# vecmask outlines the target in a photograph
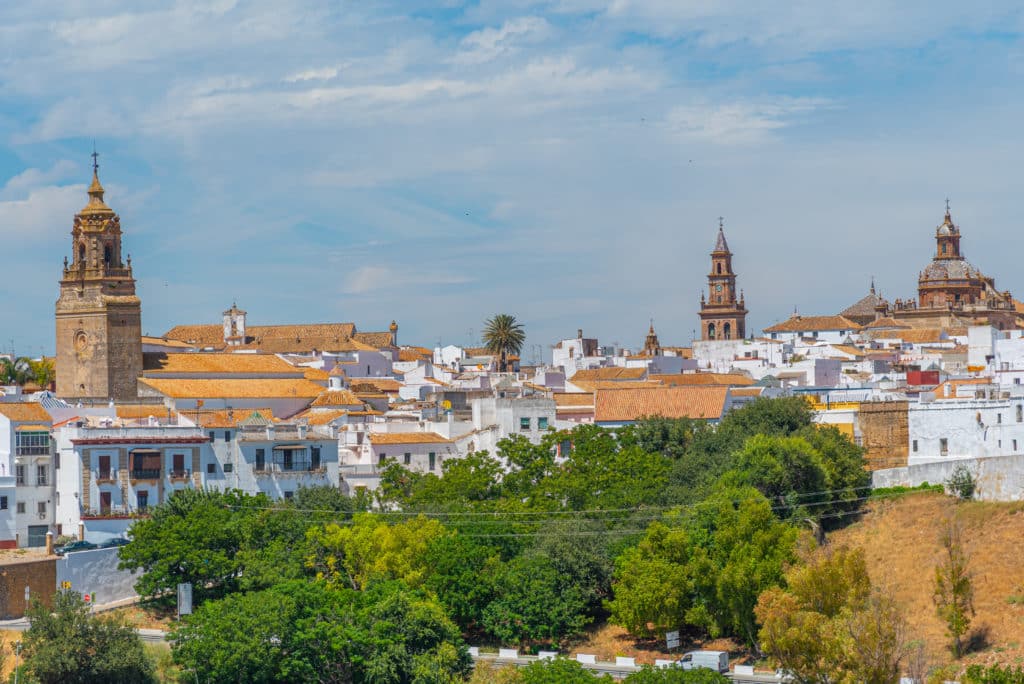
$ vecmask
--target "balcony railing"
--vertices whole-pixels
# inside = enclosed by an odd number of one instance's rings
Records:
[[[160,469],[134,469],[130,471],[130,479],[135,480],[156,480],[161,478],[161,473]]]
[[[169,475],[172,480],[186,480],[190,478],[191,471],[186,469],[176,469],[170,471]]]
[[[18,446],[16,449],[16,456],[27,456],[50,455],[50,446]]]
[[[105,470],[98,470],[96,477],[97,482],[109,482],[114,481],[115,477],[115,471],[109,468]]]

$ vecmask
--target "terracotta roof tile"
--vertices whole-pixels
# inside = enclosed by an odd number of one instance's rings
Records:
[[[254,409],[246,408],[244,409],[188,409],[178,412],[184,417],[205,428],[231,428],[250,418],[254,412],[261,417],[273,423],[274,419],[272,410],[268,408],[262,408]]]
[[[718,419],[722,415],[729,392],[726,386],[686,386],[682,387],[654,387],[643,389],[603,389],[596,392],[595,409],[595,420],[599,422],[635,421],[643,417],[658,416],[673,418]]]
[[[399,391],[401,387],[401,383],[397,380],[390,378],[361,378],[353,381],[350,389],[355,392],[360,392],[364,391],[394,393]]]
[[[348,390],[334,390],[324,391],[320,388],[321,391],[311,405],[313,407],[340,406],[357,406],[361,407],[363,403],[354,393]]]
[[[638,380],[644,378],[647,374],[647,368],[606,367],[604,368],[584,369],[576,372],[568,381],[575,383],[578,381],[599,381],[622,380]]]
[[[380,349],[389,348],[394,346],[394,335],[390,332],[358,332],[353,335],[354,340],[360,343],[365,344],[375,349]]]
[[[159,419],[166,419],[168,414],[168,408],[163,404],[119,404],[115,406],[115,411],[118,418],[127,419],[144,419],[152,416]]]
[[[321,381],[328,380],[329,376],[328,372],[318,368],[308,367],[302,367],[304,376],[307,380],[316,381]]]
[[[308,369],[294,366],[273,354],[231,353],[178,353],[148,352],[143,355],[143,367],[146,374],[156,377],[161,373],[200,373],[221,375],[240,374],[287,374],[298,375]]]
[[[13,422],[34,422],[51,423],[51,416],[39,403],[31,402],[0,402],[0,413]]]
[[[304,379],[177,379],[145,377],[139,380],[165,396],[175,398],[314,398],[324,391],[322,386]]]
[[[594,407],[594,393],[585,392],[587,393],[555,393],[551,396],[555,402],[557,408],[580,407]]]
[[[787,320],[764,329],[765,333],[780,332],[827,331],[842,330],[858,331],[862,326],[842,316],[834,315],[832,316],[793,316]]]
[[[715,373],[704,372],[700,373],[664,374],[652,374],[649,379],[668,386],[711,385],[746,386],[754,385],[754,381],[750,376],[740,373]]]
[[[615,381],[611,380],[597,381],[579,381],[569,380],[568,382],[584,391],[591,394],[599,389],[645,389],[645,388],[662,386],[660,382],[652,381]]]
[[[441,444],[447,444],[454,443],[449,439],[444,437],[436,433],[429,432],[394,433],[374,432],[368,432],[367,435],[371,444],[376,445],[428,444],[436,443]]]

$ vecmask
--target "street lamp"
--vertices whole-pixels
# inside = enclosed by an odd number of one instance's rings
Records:
[[[18,684],[20,670],[19,665],[18,659],[20,655],[20,651],[22,647],[22,642],[17,640],[14,644],[15,652],[15,659],[14,684]]]

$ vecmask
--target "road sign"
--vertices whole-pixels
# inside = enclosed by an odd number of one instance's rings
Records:
[[[192,613],[192,583],[181,583],[177,585],[177,601],[178,617]]]
[[[61,589],[64,590],[70,590],[72,587],[72,583],[69,581],[62,581],[61,584]]]
[[[680,639],[680,635],[679,631],[671,631],[665,633],[667,649],[671,650],[679,647],[681,642]]]
[[[93,599],[93,598],[92,594],[88,593],[84,593],[86,594],[83,594],[83,601],[86,603],[92,603]]]

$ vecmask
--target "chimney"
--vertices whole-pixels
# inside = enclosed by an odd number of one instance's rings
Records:
[[[298,439],[305,439],[307,434],[307,425],[303,424],[297,425]]]
[[[582,329],[578,329],[577,334],[578,339],[582,339],[583,337],[583,333]]]
[[[273,425],[266,425],[266,436],[267,440],[275,440],[275,430]]]

